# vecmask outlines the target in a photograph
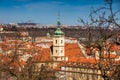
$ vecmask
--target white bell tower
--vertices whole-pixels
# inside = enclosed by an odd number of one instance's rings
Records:
[[[65,41],[64,37],[65,39],[64,34],[62,31],[60,27],[61,25],[60,19],[58,16],[57,24],[57,28],[54,34],[53,39],[53,51],[51,55],[54,61],[64,61],[65,59]]]
[[[57,29],[55,32],[53,39],[53,56],[61,56],[59,57],[65,56],[64,53],[64,45],[65,47],[64,40],[64,33],[60,30],[62,29],[58,28]]]

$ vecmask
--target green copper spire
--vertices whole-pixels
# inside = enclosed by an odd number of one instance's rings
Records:
[[[46,35],[48,37],[50,37],[50,33],[48,31]]]
[[[61,25],[60,18],[60,13],[58,13],[58,15],[57,26],[60,26]]]
[[[63,33],[60,27],[61,26],[60,17],[60,12],[58,15],[57,26],[57,28],[54,34],[54,36],[60,36],[64,35],[64,31]]]

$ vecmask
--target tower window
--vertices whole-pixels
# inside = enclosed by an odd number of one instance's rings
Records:
[[[57,49],[56,52],[57,54]]]
[[[63,44],[63,40],[61,40],[61,44]]]
[[[56,39],[56,43],[57,45],[57,41]]]
[[[61,50],[61,53],[63,53],[63,50]]]

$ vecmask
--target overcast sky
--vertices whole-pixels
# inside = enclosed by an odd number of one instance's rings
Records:
[[[73,25],[79,25],[80,23],[78,21],[79,17],[80,17],[87,20],[89,15],[90,10],[92,7],[96,8],[101,6],[105,6],[105,4],[103,0],[0,0],[0,23],[9,23],[32,22],[43,24],[56,24],[56,21],[58,16],[58,12],[60,12],[60,16],[62,24]],[[118,8],[117,4],[118,4],[119,0],[116,3],[115,1],[114,6],[115,4],[114,9],[116,9]]]

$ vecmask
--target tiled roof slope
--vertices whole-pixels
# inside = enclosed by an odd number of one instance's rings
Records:
[[[33,56],[33,62],[39,62],[50,61],[50,48],[42,48],[40,52],[41,53],[36,54],[38,55]]]
[[[99,62],[99,60],[94,58],[87,58],[89,59],[82,57],[83,58],[79,58],[73,57],[74,58],[70,58],[68,62],[73,62],[84,63],[88,63],[95,64]]]
[[[119,45],[115,44],[108,44],[107,46],[108,50],[113,51],[118,51],[119,49]]]
[[[69,58],[74,57],[78,58],[83,57],[85,56],[83,55],[81,50],[77,43],[71,43],[69,44],[65,44],[65,56],[68,56]]]

